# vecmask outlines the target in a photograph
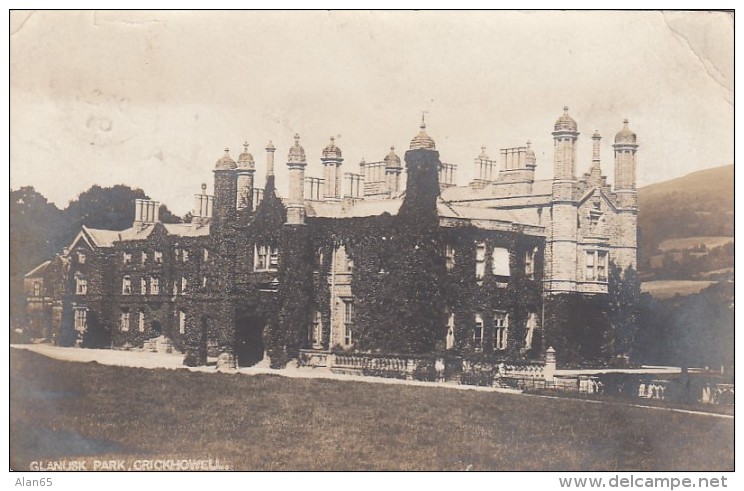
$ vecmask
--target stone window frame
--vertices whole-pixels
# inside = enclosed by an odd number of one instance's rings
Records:
[[[505,277],[511,277],[510,256],[510,250],[506,247],[494,246],[491,252],[492,262],[491,271],[494,276]],[[504,258],[506,262],[504,264]]]
[[[483,340],[485,336],[485,324],[483,316],[479,313],[476,313],[474,319],[473,331],[472,335],[473,345],[476,351],[481,351],[483,348]]]
[[[494,349],[498,351],[502,351],[507,349],[508,336],[509,330],[509,312],[499,310],[494,312],[494,317],[493,321],[494,325]]]
[[[445,246],[445,261],[446,271],[450,271],[454,270],[456,263],[456,251],[453,244],[447,243]]]
[[[343,334],[343,345],[347,347],[353,346],[353,329],[355,321],[355,312],[354,299],[350,297],[346,297],[341,299],[344,305],[343,314],[343,325],[344,329]]]
[[[278,246],[270,242],[257,242],[254,246],[254,271],[259,272],[276,272],[279,268],[279,250]]]
[[[609,252],[605,249],[585,249],[585,264],[584,273],[586,281],[604,282],[608,282]]]
[[[122,287],[121,291],[122,295],[131,295],[132,291],[131,282],[131,275],[126,274],[122,278]]]
[[[128,308],[121,308],[119,328],[121,332],[128,332],[130,327],[130,312]]]
[[[87,328],[87,313],[88,309],[85,307],[75,306],[77,307],[73,307],[73,323],[74,329],[78,332],[84,332]]]
[[[75,273],[75,295],[87,295],[87,279],[84,275],[80,273]]]

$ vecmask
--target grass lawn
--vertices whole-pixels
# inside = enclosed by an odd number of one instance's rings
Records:
[[[28,351],[10,350],[10,466],[17,470],[27,469],[31,461],[89,458],[151,459],[218,458],[237,470],[462,470],[471,465],[473,470],[734,470],[733,420],[614,405],[591,404],[578,400],[543,399],[510,394],[313,379],[294,379],[270,375],[250,376],[177,370],[125,368],[54,360]]]

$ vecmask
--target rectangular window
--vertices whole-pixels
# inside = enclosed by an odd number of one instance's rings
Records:
[[[455,250],[453,246],[448,243],[445,247],[445,251],[446,271],[452,271],[455,266]]]
[[[477,279],[480,280],[484,278],[485,272],[486,247],[485,243],[476,243],[476,252],[475,256],[476,266],[476,270],[475,274]]]
[[[181,293],[183,294],[187,292],[188,284],[188,282],[185,276],[184,275],[181,279]]]
[[[132,258],[131,253],[125,252],[123,252],[122,255],[122,263],[126,265],[130,264]]]
[[[87,279],[81,276],[77,276],[79,277],[76,277],[76,294],[79,295],[86,295],[87,293]]]
[[[74,308],[74,324],[75,330],[81,332],[86,330],[87,326],[87,308]]]
[[[142,295],[146,295],[147,293],[147,282],[146,278],[142,277],[140,283],[140,294]]]
[[[146,265],[148,256],[146,252],[143,251],[141,254],[141,263],[142,265]]]
[[[354,322],[354,306],[352,300],[344,300],[344,346],[351,346],[353,342],[353,338],[352,334]]]
[[[120,319],[120,331],[125,332],[129,331],[130,314],[128,310],[125,310],[121,312]]]
[[[162,252],[158,251],[154,251],[153,257],[156,264],[161,264],[162,262]]]
[[[455,317],[454,313],[449,312],[447,320],[447,328],[446,341],[445,346],[447,350],[453,349],[455,345],[455,332],[454,334],[455,326]]]
[[[279,255],[277,247],[269,244],[257,244],[255,248],[254,271],[277,271],[278,269]]]
[[[180,334],[185,334],[186,326],[186,313],[183,311],[179,311],[179,330]]]
[[[182,262],[188,262],[189,258],[189,251],[185,249],[183,249],[182,252]]]
[[[585,279],[589,281],[607,281],[608,259],[608,255],[607,251],[591,250],[593,251],[586,251],[586,266]]]
[[[494,348],[497,350],[505,350],[507,347],[508,323],[508,314],[501,312],[496,312],[494,315],[494,326],[495,330],[494,335]]]
[[[597,279],[600,281],[607,281],[607,261],[608,255],[606,251],[597,251],[597,260],[596,264],[597,270]]]
[[[529,279],[534,279],[534,271],[535,273],[534,265],[536,253],[536,248],[534,249],[530,249],[525,252],[525,274]]]
[[[208,262],[209,258],[209,250],[206,248],[204,248],[203,251],[203,262],[206,263]]]
[[[86,255],[84,253],[80,252],[78,252],[77,255],[77,260],[79,264],[85,264],[86,259]]]
[[[493,251],[492,256],[492,271],[495,276],[510,276],[510,255],[508,249],[499,247],[495,247]]]
[[[127,295],[131,294],[131,276],[127,275],[123,277],[122,282],[122,294]]]
[[[159,278],[156,276],[152,276],[150,280],[150,293],[154,295],[159,293]]]
[[[475,320],[475,325],[473,329],[473,346],[478,350],[482,349],[482,343],[484,335],[484,324],[482,316],[476,313]]]
[[[140,310],[138,314],[138,328],[139,332],[144,332],[145,328],[145,315],[144,311]]]
[[[39,282],[34,282],[33,287],[33,294],[36,298],[37,297],[41,296],[41,283]]]
[[[534,332],[537,327],[537,320],[538,318],[536,313],[530,313],[527,320],[526,324],[525,347],[527,349],[532,349],[532,341],[534,336]]]
[[[595,251],[587,251],[586,256],[586,269],[585,280],[595,280]]]
[[[321,346],[322,340],[322,317],[320,312],[315,310],[311,312],[310,321],[310,326],[309,333],[311,345],[314,347],[318,347]]]

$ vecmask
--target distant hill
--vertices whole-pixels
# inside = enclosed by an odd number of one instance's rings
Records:
[[[639,272],[643,281],[658,280],[723,280],[733,278],[734,195],[734,164],[691,173],[683,177],[650,185],[639,189],[638,197],[639,203]]]

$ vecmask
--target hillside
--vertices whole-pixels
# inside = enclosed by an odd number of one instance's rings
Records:
[[[639,272],[643,281],[660,280],[724,280],[733,277],[734,192],[734,164],[696,172],[679,178],[650,185],[639,189]]]

